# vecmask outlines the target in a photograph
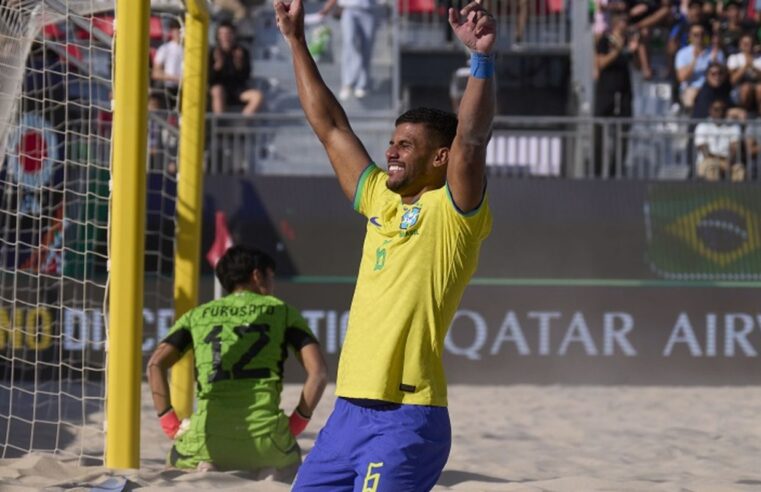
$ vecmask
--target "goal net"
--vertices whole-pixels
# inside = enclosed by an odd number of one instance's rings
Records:
[[[109,218],[111,162],[112,83],[115,9],[113,1],[3,0],[0,4],[0,232],[0,457],[17,457],[33,451],[58,453],[83,465],[103,464],[104,445],[106,348],[108,343],[107,299],[109,276]],[[144,352],[149,352],[172,321],[172,268],[175,228],[175,208],[178,135],[176,101],[157,89],[152,91],[149,116],[144,325],[146,334]],[[169,19],[182,21],[180,9],[151,12],[151,46],[158,47],[167,36]]]

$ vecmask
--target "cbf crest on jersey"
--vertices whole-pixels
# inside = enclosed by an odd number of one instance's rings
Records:
[[[409,229],[415,226],[418,221],[421,209],[420,207],[413,207],[404,213],[401,220],[400,229],[405,230]]]

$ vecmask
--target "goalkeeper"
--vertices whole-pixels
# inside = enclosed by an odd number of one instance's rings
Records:
[[[317,341],[298,311],[272,295],[275,264],[269,256],[259,250],[237,245],[227,251],[216,266],[216,275],[229,295],[191,309],[178,320],[150,358],[147,373],[154,403],[162,428],[167,436],[176,440],[168,456],[168,464],[180,468],[230,470],[247,470],[282,481],[291,481],[301,461],[301,451],[294,437],[303,432],[327,384],[327,368]],[[168,371],[191,347],[194,351],[197,388],[197,408],[191,417],[189,427],[178,435],[180,422],[171,405],[167,376]],[[307,374],[299,403],[288,418],[280,408],[284,362],[289,348],[293,349]]]

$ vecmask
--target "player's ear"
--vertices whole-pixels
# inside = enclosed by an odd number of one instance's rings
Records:
[[[434,161],[433,165],[436,167],[446,166],[448,163],[450,149],[447,147],[441,147],[436,150],[434,157]]]
[[[253,284],[257,289],[261,287],[262,286],[265,279],[263,274],[262,273],[259,269],[254,269],[252,273],[251,280]]]

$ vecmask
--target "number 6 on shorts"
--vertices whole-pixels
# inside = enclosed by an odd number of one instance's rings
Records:
[[[370,462],[367,469],[367,473],[365,477],[363,485],[362,492],[376,492],[380,481],[380,472],[373,473],[374,468],[379,468],[383,466],[383,462],[376,463]]]

